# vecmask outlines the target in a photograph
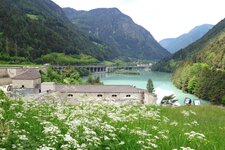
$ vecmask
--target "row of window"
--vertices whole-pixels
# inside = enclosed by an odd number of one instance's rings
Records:
[[[103,97],[103,95],[102,94],[98,94],[97,97]],[[68,97],[73,97],[73,94],[68,94]],[[115,94],[113,94],[112,97],[117,97],[117,95]],[[131,95],[126,95],[126,97],[131,97]]]
[[[97,97],[103,97],[103,95],[102,94],[98,94]],[[117,95],[115,94],[113,94],[112,97],[117,97]],[[131,95],[126,95],[126,97],[131,97]]]

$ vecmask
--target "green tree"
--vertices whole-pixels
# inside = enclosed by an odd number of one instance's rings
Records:
[[[97,84],[102,84],[99,77],[95,78],[97,79],[92,79],[94,78],[90,75],[88,78],[87,83],[90,84],[94,85]]]
[[[195,76],[193,76],[188,83],[188,87],[186,88],[188,88],[188,92],[193,93],[194,93],[195,88],[198,81],[197,77]]]
[[[87,83],[92,84],[93,84],[93,79],[91,75],[89,75],[87,82]]]
[[[225,105],[225,94],[222,98],[222,104]]]
[[[154,87],[153,83],[151,79],[149,79],[147,83],[147,89],[149,93],[153,93],[154,91]]]

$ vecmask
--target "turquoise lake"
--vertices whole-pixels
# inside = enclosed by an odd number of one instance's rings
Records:
[[[175,98],[181,103],[179,104],[183,104],[184,102],[185,97],[191,98],[193,100],[198,99],[200,99],[195,96],[191,94],[185,93],[181,90],[180,90],[173,85],[170,79],[171,79],[171,74],[169,73],[160,72],[148,71],[142,71],[141,70],[140,75],[125,75],[121,74],[105,73],[97,73],[92,76],[96,77],[100,77],[101,82],[102,82],[106,85],[131,85],[135,86],[139,88],[146,89],[147,81],[149,79],[151,79],[153,81],[155,92],[157,95],[157,104],[159,104],[161,100],[164,96],[167,96],[173,94],[177,97]],[[206,101],[202,100],[201,99],[201,104],[206,103]]]

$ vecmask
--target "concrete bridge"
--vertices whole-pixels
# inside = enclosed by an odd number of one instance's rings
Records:
[[[104,66],[96,65],[98,66],[91,65],[87,66],[72,66],[76,68],[81,68],[86,69],[91,72],[113,72],[113,71],[118,69],[131,70],[139,70],[150,69],[151,66]],[[61,71],[67,66],[62,66],[56,65],[58,66],[52,66],[56,69]]]
[[[81,68],[86,69],[91,72],[113,72],[113,71],[118,69],[131,70],[139,70],[150,69],[151,67],[151,65],[145,65],[129,66],[113,66],[97,65],[90,65],[84,66],[86,65],[81,66],[77,66],[76,65],[72,66],[76,68]],[[32,69],[36,69],[41,70],[45,72],[46,72],[48,67],[49,66],[45,65],[41,67],[34,67],[18,66],[0,66],[0,70],[8,69],[13,70],[20,70],[29,69],[27,68]],[[64,68],[68,66],[55,65],[52,67],[58,70],[63,71]]]

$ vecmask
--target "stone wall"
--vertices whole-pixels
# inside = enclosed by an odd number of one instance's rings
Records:
[[[71,103],[76,103],[80,101],[83,101],[88,100],[86,101],[93,100],[102,100],[106,101],[123,102],[130,102],[135,103],[133,102],[139,103],[143,100],[142,95],[142,93],[61,93],[61,99],[65,99],[67,101]]]
[[[4,85],[8,85],[12,83],[11,79],[8,74],[7,69],[0,69],[0,86]]]
[[[41,92],[55,91],[55,83],[53,82],[45,82],[41,84]]]

